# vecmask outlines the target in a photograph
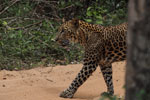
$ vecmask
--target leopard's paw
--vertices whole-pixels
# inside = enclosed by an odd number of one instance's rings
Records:
[[[64,90],[60,95],[60,97],[67,98],[72,98],[74,94],[74,92],[73,92],[68,89]]]

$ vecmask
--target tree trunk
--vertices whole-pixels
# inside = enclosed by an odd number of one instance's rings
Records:
[[[128,47],[127,67],[126,76],[126,95],[125,99],[128,100],[150,100],[150,0],[129,0],[129,16],[128,24],[129,22],[128,29],[128,35],[127,39]]]

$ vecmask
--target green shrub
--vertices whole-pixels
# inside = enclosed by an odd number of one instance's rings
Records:
[[[96,24],[108,25],[117,24],[122,22],[126,20],[127,15],[126,2],[122,1],[115,4],[115,0],[107,0],[109,1],[101,0],[101,2],[98,0],[88,0],[90,1],[82,0],[77,1],[75,0],[43,0],[39,1],[33,0],[20,0],[16,2],[13,0],[2,0],[0,3],[0,69],[6,69],[10,70],[17,69],[27,69],[32,67],[38,64],[42,64],[46,65],[51,64],[67,64],[75,62],[80,62],[82,58],[83,52],[82,48],[78,44],[74,44],[70,45],[67,49],[61,47],[54,41],[55,35],[56,37],[57,30],[61,23],[61,18],[67,18],[67,20],[71,19],[75,17],[88,22]]]

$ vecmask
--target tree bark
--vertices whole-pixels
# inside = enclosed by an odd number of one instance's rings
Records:
[[[125,100],[150,100],[150,0],[129,0],[129,8],[128,33],[127,41],[128,47],[127,61],[126,80],[126,93]]]

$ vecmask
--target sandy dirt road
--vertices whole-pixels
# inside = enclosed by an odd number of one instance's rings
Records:
[[[59,97],[60,92],[67,88],[72,81],[75,77],[82,67],[82,64],[77,64],[73,65],[62,66],[50,67],[40,67],[29,70],[15,71],[8,71],[4,70],[0,71],[0,100],[69,100],[71,99],[64,99]],[[78,90],[74,96],[74,98],[70,100],[98,100],[99,97],[102,92],[106,91],[106,86],[103,78],[99,68],[97,68],[97,69],[93,74]],[[124,96],[124,91],[123,86],[124,86],[125,66],[125,62],[121,62],[117,63],[113,63],[113,78],[115,90],[115,95],[117,95],[121,97]]]

